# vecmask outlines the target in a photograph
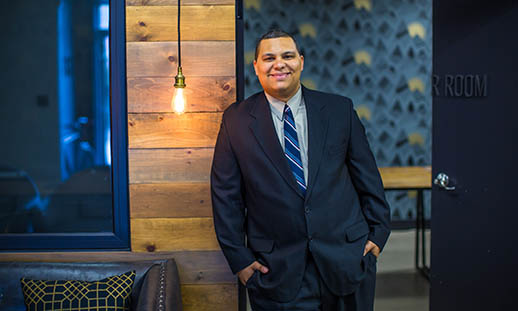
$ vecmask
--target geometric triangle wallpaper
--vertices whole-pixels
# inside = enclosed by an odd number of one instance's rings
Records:
[[[351,98],[364,126],[378,166],[416,166],[431,165],[431,142],[432,98],[430,89],[432,70],[432,0],[313,0],[244,0],[245,97],[262,90],[252,67],[256,41],[261,35],[271,29],[282,29],[295,37],[305,59],[304,70],[301,77],[302,83],[308,88],[339,94]],[[386,195],[392,210],[393,221],[415,219],[415,191],[388,191]],[[425,190],[425,217],[430,218],[430,192]]]

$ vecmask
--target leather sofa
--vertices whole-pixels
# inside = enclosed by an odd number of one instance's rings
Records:
[[[174,259],[158,259],[156,260],[140,260],[120,262],[0,262],[0,311],[11,311],[26,310],[20,282],[21,277],[36,279],[55,280],[75,280],[96,281],[110,276],[124,273],[135,269],[136,274],[131,297],[131,310],[140,311],[182,311],[182,305],[178,270]]]

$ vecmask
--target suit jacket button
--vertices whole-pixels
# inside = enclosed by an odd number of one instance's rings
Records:
[[[305,207],[305,213],[309,213],[310,209],[309,207]]]

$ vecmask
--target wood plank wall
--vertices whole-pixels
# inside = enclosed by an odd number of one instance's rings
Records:
[[[185,90],[187,101],[186,113],[179,115],[172,113],[170,103],[174,91],[173,84],[177,66],[177,0],[126,0],[128,111],[131,236],[132,251],[144,253],[177,252],[179,256],[177,261],[180,271],[199,269],[195,278],[184,272],[181,288],[185,311],[196,310],[237,310],[237,285],[224,259],[215,238],[209,190],[209,176],[213,150],[221,119],[222,111],[236,99],[235,55],[235,9],[233,0],[182,0],[181,16],[182,64],[187,86]],[[219,269],[208,277],[202,272]]]

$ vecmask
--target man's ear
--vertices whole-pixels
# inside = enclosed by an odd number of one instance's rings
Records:
[[[303,71],[304,65],[304,56],[302,55],[300,55],[301,63],[301,71]]]
[[[256,76],[258,76],[257,71],[257,66],[256,68],[257,64],[257,60],[254,60],[253,63],[254,69]]]

